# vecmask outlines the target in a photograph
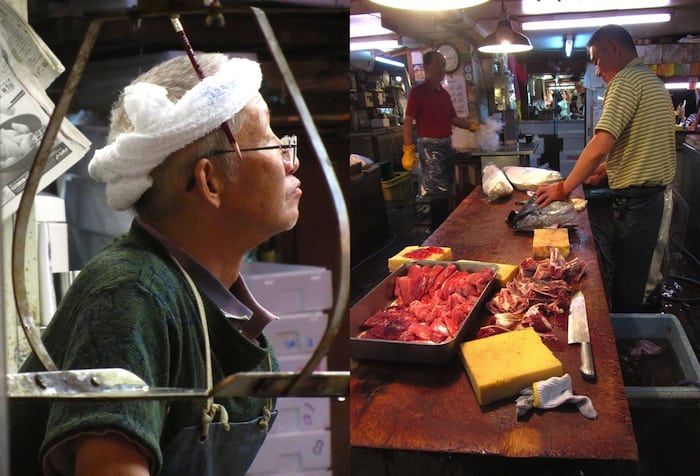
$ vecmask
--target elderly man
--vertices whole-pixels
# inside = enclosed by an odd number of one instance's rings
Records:
[[[563,182],[538,187],[536,203],[545,206],[555,200],[565,200],[573,189],[585,181],[596,184],[606,173],[613,197],[613,231],[612,258],[613,262],[612,309],[616,312],[638,312],[646,310],[645,300],[660,280],[660,258],[657,243],[664,207],[664,191],[674,178],[676,166],[674,111],[669,93],[656,75],[638,58],[632,38],[624,28],[616,25],[600,27],[591,37],[588,44],[591,60],[596,67],[596,72],[607,84],[602,115],[596,125],[594,136],[581,153],[573,170]]]
[[[277,370],[277,361],[262,330],[274,317],[253,299],[238,271],[247,252],[274,235],[295,226],[301,192],[297,177],[296,145],[277,137],[271,128],[268,107],[259,92],[262,76],[258,63],[215,53],[197,57],[206,76],[200,83],[186,55],[174,58],[151,69],[126,88],[113,111],[108,145],[96,152],[89,168],[92,177],[105,183],[109,205],[118,210],[133,208],[136,214],[131,230],[100,253],[83,270],[72,285],[43,336],[48,351],[60,369],[119,367],[128,369],[155,387],[206,388],[225,376],[236,372]],[[272,399],[242,398],[217,401],[103,401],[79,402],[13,401],[11,409],[12,474],[139,475],[191,475],[244,474],[260,447],[275,414]],[[31,355],[21,371],[41,370],[36,358]],[[220,127],[227,122],[237,142],[233,146]]]

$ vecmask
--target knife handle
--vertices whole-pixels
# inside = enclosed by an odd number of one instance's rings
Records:
[[[580,350],[581,358],[581,364],[580,371],[585,380],[592,380],[596,377],[591,344],[590,342],[582,342]]]

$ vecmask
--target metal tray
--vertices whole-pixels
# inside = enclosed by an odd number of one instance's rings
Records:
[[[350,309],[350,353],[353,358],[360,359],[369,359],[398,362],[422,363],[435,365],[444,363],[453,356],[457,349],[459,344],[465,340],[470,328],[470,324],[479,313],[487,299],[491,296],[496,282],[495,275],[498,271],[498,264],[466,260],[454,261],[419,261],[407,262],[397,269],[381,282]],[[420,264],[426,266],[455,264],[462,270],[470,272],[476,272],[486,267],[491,268],[494,272],[494,277],[489,282],[472,310],[462,323],[455,337],[442,343],[408,342],[388,340],[356,338],[363,323],[376,312],[389,306],[394,300],[394,288],[397,277],[406,275],[409,267],[414,264]]]

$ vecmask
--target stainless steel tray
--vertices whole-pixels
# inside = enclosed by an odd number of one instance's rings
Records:
[[[350,356],[357,359],[370,359],[388,361],[432,364],[437,365],[445,362],[454,355],[460,343],[464,341],[476,316],[477,317],[487,299],[491,296],[496,282],[495,275],[498,271],[498,264],[461,260],[459,261],[412,261],[401,266],[376,286],[350,309]],[[442,343],[408,342],[388,340],[356,338],[363,323],[376,312],[389,306],[394,300],[394,288],[397,277],[406,275],[411,264],[420,264],[426,266],[456,264],[462,271],[475,272],[487,267],[494,271],[494,277],[489,282],[472,310],[462,323],[455,337]]]

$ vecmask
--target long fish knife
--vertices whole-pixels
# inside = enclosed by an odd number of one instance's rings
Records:
[[[584,295],[581,291],[577,291],[572,298],[570,304],[568,323],[568,344],[580,343],[581,347],[580,351],[581,359],[581,364],[580,371],[585,380],[594,380],[596,376],[590,339],[589,329]]]

